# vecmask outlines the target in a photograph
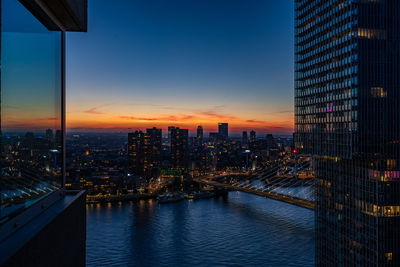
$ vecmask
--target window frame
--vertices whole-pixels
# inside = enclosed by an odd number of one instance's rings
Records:
[[[66,167],[66,104],[65,106],[66,98],[65,89],[66,85],[65,72],[66,67],[65,64],[65,38],[66,40],[65,32],[60,29],[61,37],[61,44],[60,48],[61,58],[60,57],[61,84],[60,88],[61,92],[60,96],[61,98],[61,147],[61,165],[60,188],[51,193],[24,210],[6,220],[2,223],[0,223],[0,242],[4,240],[37,216],[49,208],[51,205],[65,197],[66,193],[65,187]],[[1,26],[1,22],[2,12],[1,8],[2,0],[0,0],[0,28]],[[2,33],[0,30],[0,41]],[[1,106],[1,97],[0,99],[0,108]],[[43,23],[39,19],[39,23]],[[1,50],[1,43],[0,45],[0,52]],[[18,1],[20,0],[13,0]]]

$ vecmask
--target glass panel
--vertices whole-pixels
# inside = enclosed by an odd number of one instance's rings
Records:
[[[1,195],[0,202],[0,223],[4,222],[33,204],[61,187],[62,176],[61,129],[61,76],[62,51],[61,44],[61,32],[50,32],[28,11],[16,0],[2,0],[1,6],[1,110],[0,131],[1,135],[0,182]]]

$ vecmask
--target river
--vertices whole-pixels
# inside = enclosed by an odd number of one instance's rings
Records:
[[[180,202],[167,204],[159,204],[154,200],[144,200],[137,202],[130,202],[115,204],[92,204],[87,206],[87,267],[98,266],[314,266],[314,216],[313,211],[270,199],[239,192],[230,192],[227,198],[209,199],[193,201],[184,200]]]

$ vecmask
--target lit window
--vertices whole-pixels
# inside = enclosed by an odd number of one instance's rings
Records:
[[[381,87],[372,87],[371,90],[371,96],[375,98],[386,98],[387,96],[387,92]]]
[[[385,258],[386,256],[387,261],[392,261],[392,256],[393,258],[392,252],[388,252],[390,253],[385,253]]]

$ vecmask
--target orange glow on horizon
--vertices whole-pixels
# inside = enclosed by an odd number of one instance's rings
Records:
[[[143,130],[147,128],[158,127],[156,128],[167,129],[169,125],[188,129],[191,131],[196,131],[198,125],[202,125],[205,132],[212,132],[217,130],[219,122],[225,122],[229,123],[229,132],[237,132],[254,130],[258,132],[289,133],[293,133],[293,117],[290,113],[283,116],[267,116],[266,120],[259,119],[248,119],[238,116],[222,114],[214,112],[199,112],[187,114],[162,114],[147,116],[119,115],[115,114],[108,114],[104,112],[97,111],[96,109],[91,109],[83,112],[70,112],[67,116],[67,128],[71,131],[92,131],[96,130],[109,131],[126,131]]]
[[[67,112],[67,130],[72,131],[132,131],[155,127],[165,130],[170,126],[174,126],[187,129],[191,131],[196,131],[198,125],[202,125],[205,132],[214,132],[218,130],[218,122],[229,122],[229,131],[239,133],[246,130],[247,131],[255,130],[256,132],[273,133],[284,133],[291,134],[293,131],[293,115],[290,113],[263,115],[254,116],[254,114],[232,115],[234,112],[225,113],[213,111],[200,111],[172,114],[151,114],[151,111],[144,115],[135,115],[127,114],[121,115],[124,111],[116,112],[118,111],[109,112],[101,111],[94,108],[82,111],[71,111]],[[52,117],[40,117],[40,113],[30,117],[28,115],[20,116],[13,114],[9,114],[9,116],[3,118],[3,130],[42,130],[50,128],[59,128],[61,123],[60,118]],[[250,116],[254,118],[249,119]]]

